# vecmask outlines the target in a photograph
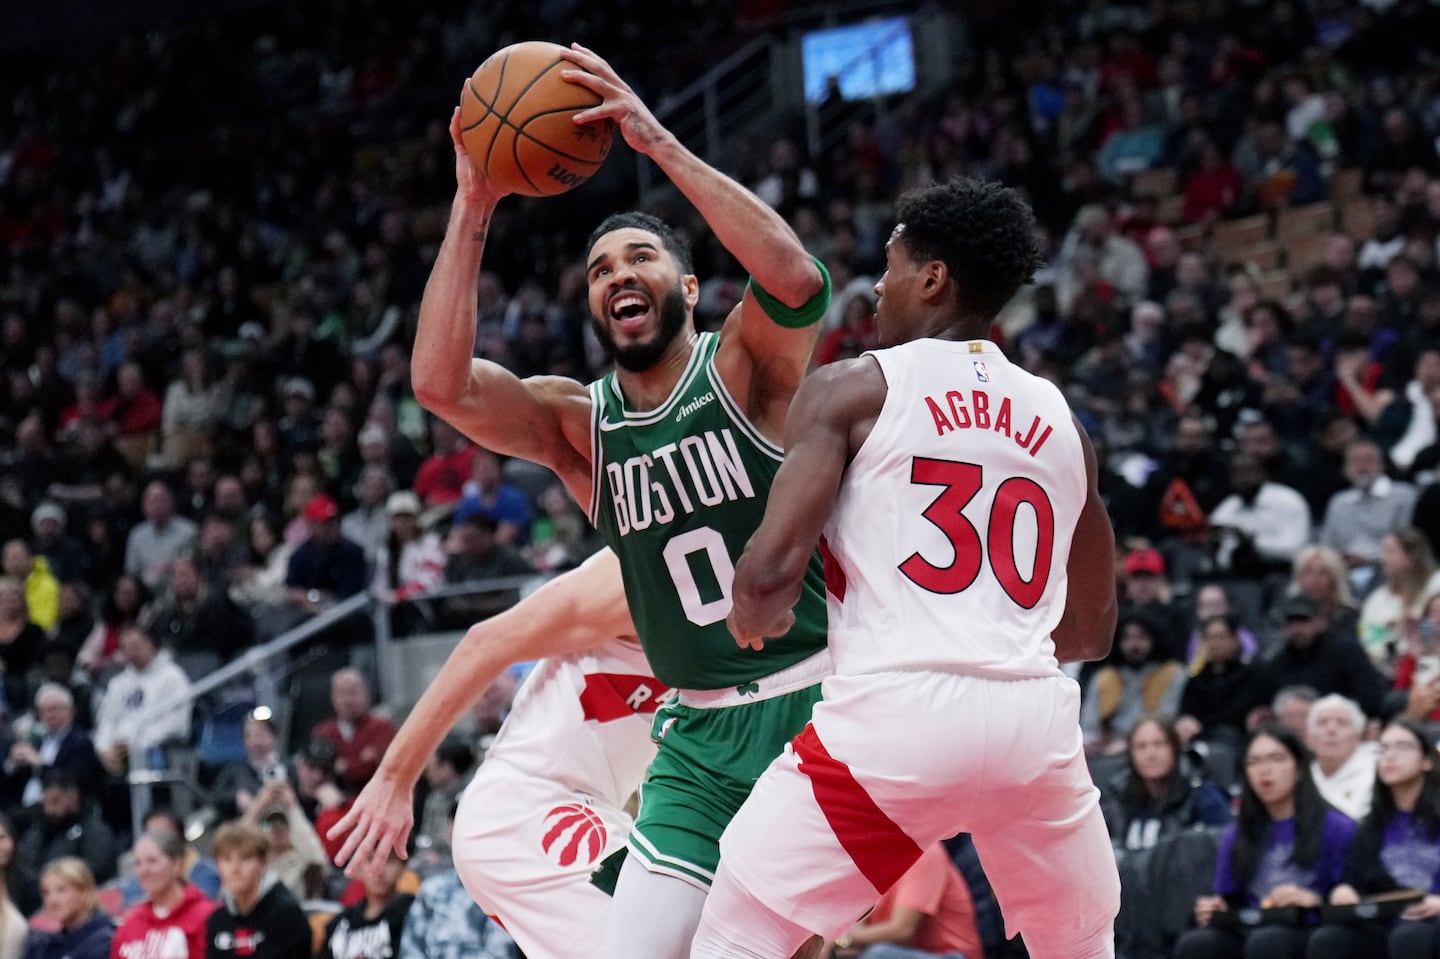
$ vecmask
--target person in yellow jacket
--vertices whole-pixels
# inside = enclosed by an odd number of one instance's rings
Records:
[[[44,557],[34,556],[24,540],[15,539],[6,543],[0,556],[0,563],[6,576],[12,577],[23,583],[30,621],[48,632],[55,624],[59,617],[60,582],[51,571]]]
[[[1121,615],[1116,632],[1115,651],[1108,663],[1094,673],[1081,706],[1080,718],[1088,755],[1124,752],[1130,729],[1145,715],[1176,716],[1188,673],[1179,661],[1166,658],[1161,651],[1169,646],[1157,632],[1159,627],[1142,615]]]

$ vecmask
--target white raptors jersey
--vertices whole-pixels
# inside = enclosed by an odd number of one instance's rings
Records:
[[[848,468],[820,547],[826,562],[830,647],[838,675],[906,668],[937,668],[1006,676],[1053,675],[1059,670],[1050,633],[1060,620],[1067,595],[1066,564],[1074,531],[1088,492],[1082,446],[1067,404],[1054,385],[1011,364],[991,342],[925,339],[870,353],[882,368],[889,390],[874,428]]]
[[[623,807],[638,787],[657,749],[650,738],[651,719],[667,688],[654,679],[639,644],[614,639],[586,653],[540,660],[518,691],[510,713],[486,755],[484,763],[503,762],[516,770],[610,802],[616,809]]]

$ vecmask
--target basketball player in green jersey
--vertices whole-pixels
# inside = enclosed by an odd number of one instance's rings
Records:
[[[476,281],[488,225],[500,196],[460,147],[458,113],[450,128],[456,147],[458,188],[446,234],[423,298],[412,364],[414,389],[421,403],[488,449],[541,463],[558,474],[620,558],[627,597],[642,644],[658,679],[678,691],[675,701],[657,714],[654,732],[662,747],[641,791],[639,813],[618,881],[603,956],[615,959],[686,957],[718,859],[718,838],[761,772],[807,721],[821,680],[829,671],[821,564],[813,560],[793,630],[760,652],[739,649],[725,628],[734,560],[759,524],[781,455],[778,445],[789,404],[807,368],[830,292],[828,276],[782,219],[757,197],[683,148],[604,60],[577,45],[566,56],[579,68],[563,76],[598,93],[604,102],[576,114],[577,124],[613,119],[630,146],[651,158],[701,213],[720,241],[751,275],[749,286],[718,334],[696,334],[691,317],[700,292],[687,247],[665,223],[639,213],[610,217],[592,235],[586,253],[589,304],[596,334],[613,356],[617,371],[589,387],[558,376],[521,380],[495,363],[474,359]]]

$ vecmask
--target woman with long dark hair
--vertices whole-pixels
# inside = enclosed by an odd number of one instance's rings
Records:
[[[1309,955],[1318,959],[1362,959],[1385,954],[1387,943],[1390,959],[1432,959],[1437,951],[1436,917],[1440,915],[1440,784],[1434,741],[1420,724],[1401,716],[1389,722],[1381,733],[1371,812],[1361,824],[1346,860],[1342,882],[1331,891],[1329,901],[1335,905],[1354,905],[1366,896],[1403,889],[1423,889],[1428,895],[1408,907],[1395,922],[1377,919],[1355,924],[1322,926],[1311,939]]]
[[[1282,907],[1319,908],[1341,877],[1341,871],[1356,828],[1353,822],[1324,802],[1310,777],[1310,755],[1295,733],[1277,724],[1264,724],[1252,732],[1244,748],[1245,778],[1237,820],[1221,837],[1211,894],[1198,899],[1194,910],[1198,928],[1186,932],[1176,946],[1175,959],[1301,959],[1312,929],[1305,925],[1263,924],[1237,932],[1217,928],[1212,921],[1217,912],[1244,907]]]

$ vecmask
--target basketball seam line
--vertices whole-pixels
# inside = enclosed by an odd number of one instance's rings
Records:
[[[496,117],[502,126],[511,128],[515,134],[545,148],[556,155],[575,162],[599,167],[604,161],[605,157],[595,160],[569,154],[556,148],[551,144],[509,121],[508,114],[504,116],[495,111],[493,104],[487,102],[475,92],[472,83],[469,90],[477,101],[490,112],[476,122],[460,128],[462,134],[474,129],[491,117]],[[589,109],[592,105],[576,105],[538,112],[526,120],[527,124],[538,118],[566,112]]]

